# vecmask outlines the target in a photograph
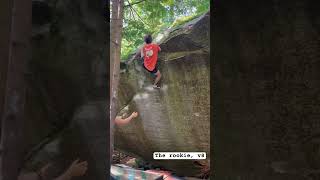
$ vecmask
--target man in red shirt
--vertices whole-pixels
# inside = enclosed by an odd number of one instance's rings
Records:
[[[141,57],[144,57],[144,61],[143,66],[146,70],[156,76],[156,78],[153,85],[154,88],[160,88],[160,86],[158,86],[158,82],[159,82],[161,78],[161,74],[157,67],[158,56],[158,52],[162,50],[161,49],[157,44],[153,43],[152,42],[152,37],[151,35],[147,35],[144,39],[145,43],[141,50]]]

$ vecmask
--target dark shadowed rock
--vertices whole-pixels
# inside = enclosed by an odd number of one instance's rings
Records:
[[[33,2],[33,18],[32,57],[29,63],[28,81],[29,85],[27,100],[28,133],[25,138],[29,146],[29,152],[26,169],[36,169],[50,161],[55,165],[49,170],[53,176],[60,173],[77,157],[88,162],[89,166],[87,175],[78,179],[106,179],[108,153],[108,121],[106,109],[108,98],[107,59],[109,51],[106,44],[108,38],[107,29],[103,14],[101,1],[92,1],[84,0],[79,1],[45,0]]]
[[[217,8],[214,23],[214,45],[215,58],[213,67],[214,79],[213,91],[214,95],[213,113],[214,119],[214,143],[215,155],[214,159],[215,165],[215,179],[264,180],[279,180],[288,179],[292,180],[313,179],[319,179],[320,160],[319,151],[319,131],[320,100],[319,92],[320,78],[319,11],[315,10],[316,1],[221,1],[216,4]]]

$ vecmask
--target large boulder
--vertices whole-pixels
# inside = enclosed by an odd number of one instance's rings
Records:
[[[210,45],[209,41],[210,33],[209,23],[210,11],[194,20],[170,31],[160,42],[160,46],[162,50],[159,55],[159,69],[162,74],[161,89],[152,89],[153,76],[142,68],[142,60],[137,60],[124,64],[120,78],[119,91],[119,115],[129,114],[130,112],[135,111],[139,112],[139,117],[126,126],[117,127],[115,133],[115,144],[116,148],[173,171],[179,175],[189,176],[194,176],[198,174],[200,169],[193,160],[163,161],[157,161],[153,159],[153,152],[161,151],[176,152],[206,152],[209,160],[210,156],[210,130],[209,113],[210,97],[209,93],[210,85],[209,51]]]

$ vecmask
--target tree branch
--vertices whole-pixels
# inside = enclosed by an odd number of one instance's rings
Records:
[[[135,19],[134,13],[132,9],[132,8],[128,9],[130,10],[130,16],[133,17],[134,21]],[[130,7],[131,7],[131,5],[129,1],[127,1]]]
[[[132,6],[132,3],[131,5],[129,1],[129,0],[126,1],[129,3],[128,5],[133,11],[134,12],[135,12],[139,19],[146,25],[151,26],[145,22],[136,11]]]
[[[129,7],[143,2],[147,0],[140,0],[142,1],[138,1],[130,4],[129,2],[128,0],[129,5],[128,3],[128,5],[125,5],[125,7]]]

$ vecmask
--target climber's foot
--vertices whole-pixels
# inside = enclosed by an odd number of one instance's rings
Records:
[[[156,85],[153,85],[153,88],[156,89],[160,89],[160,86]]]

